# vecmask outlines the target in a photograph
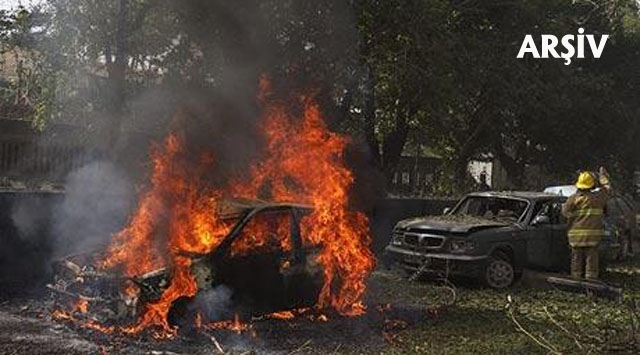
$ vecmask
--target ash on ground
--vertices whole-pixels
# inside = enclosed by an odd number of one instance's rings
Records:
[[[240,333],[227,329],[213,330],[207,329],[179,335],[170,340],[156,340],[149,333],[129,335],[120,333],[104,333],[61,319],[52,319],[54,303],[48,296],[15,299],[0,301],[0,353],[59,354],[211,354],[219,353],[234,354],[288,354],[293,353],[320,354],[356,351],[366,344],[366,349],[382,351],[390,349],[403,340],[396,333],[412,327],[423,326],[439,321],[434,310],[444,308],[450,300],[450,292],[444,288],[421,299],[413,297],[399,297],[396,288],[398,282],[407,282],[394,272],[378,271],[370,277],[367,299],[367,314],[356,317],[343,317],[332,315],[326,317],[310,314],[289,319],[277,319],[262,317],[241,320],[249,326]]]

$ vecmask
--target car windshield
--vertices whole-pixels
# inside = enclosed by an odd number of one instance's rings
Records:
[[[561,186],[550,186],[546,188],[545,188],[543,192],[562,196],[570,196],[576,193],[577,192],[577,188],[573,185],[563,185]]]
[[[519,220],[525,212],[528,204],[526,201],[515,199],[500,197],[469,196],[464,199],[452,213],[455,215],[465,215],[499,220],[503,220],[515,222]]]

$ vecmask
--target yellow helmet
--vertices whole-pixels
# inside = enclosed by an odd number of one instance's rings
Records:
[[[595,186],[595,180],[593,176],[590,172],[581,172],[579,176],[577,181],[575,185],[578,189],[588,190],[594,188]]]

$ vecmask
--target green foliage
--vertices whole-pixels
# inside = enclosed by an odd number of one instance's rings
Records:
[[[359,28],[364,42],[363,59],[375,74],[375,124],[367,127],[375,133],[372,151],[391,143],[403,147],[405,143],[427,145],[444,157],[446,175],[450,177],[439,190],[459,193],[470,188],[465,165],[473,157],[488,153],[499,159],[506,170],[514,188],[533,188],[526,184],[525,166],[537,165],[564,181],[576,170],[594,168],[599,164],[615,167],[629,186],[631,172],[638,167],[638,136],[636,86],[638,66],[631,58],[638,58],[638,11],[634,1],[562,1],[556,0],[457,2],[432,0],[421,2],[391,1],[363,1]],[[588,33],[606,33],[611,35],[602,59],[574,59],[569,67],[560,60],[515,59],[525,35],[553,34],[560,37],[566,34],[577,34],[578,27],[584,27]],[[388,173],[394,172],[393,160],[381,158],[381,164]],[[419,134],[389,134],[405,129]],[[403,149],[396,149],[395,154],[401,154]]]
[[[536,338],[545,340],[560,353],[567,354],[598,353],[636,353],[639,345],[638,325],[640,293],[640,257],[621,264],[612,265],[603,277],[609,282],[614,282],[624,287],[625,302],[621,303],[591,297],[586,295],[517,285],[511,290],[501,291],[479,288],[462,279],[458,286],[456,303],[439,311],[435,316],[425,310],[419,321],[396,333],[396,342],[371,350],[386,354],[454,354],[488,353],[495,354],[549,354],[547,350],[518,328],[511,317],[513,315],[526,331]],[[448,293],[442,291],[435,280],[413,284],[392,274],[381,272],[372,277],[370,289],[376,295],[375,302],[383,304],[390,302],[393,308],[436,309],[447,301]],[[362,353],[357,349],[347,349],[344,353]]]
[[[533,0],[521,1],[375,0],[294,2],[290,1],[246,1],[242,2],[154,0],[49,0],[40,8],[0,14],[0,37],[3,51],[18,48],[27,55],[20,78],[3,88],[4,111],[17,107],[38,126],[62,116],[88,125],[106,113],[113,131],[119,131],[124,118],[138,115],[130,101],[149,90],[171,88],[171,100],[179,100],[178,93],[216,90],[249,102],[255,94],[256,77],[269,72],[278,90],[287,91],[314,88],[314,93],[330,120],[329,125],[363,137],[374,160],[389,180],[402,154],[429,149],[444,158],[443,179],[431,190],[454,194],[472,188],[466,169],[469,160],[480,155],[493,155],[503,164],[514,187],[526,188],[525,166],[538,165],[563,181],[576,170],[608,165],[630,190],[633,172],[639,166],[640,130],[637,94],[640,82],[636,60],[640,50],[640,22],[636,3],[631,0]],[[574,59],[569,67],[560,60],[515,59],[525,34],[576,34],[579,26],[588,32],[611,35],[601,59]]]
[[[0,54],[4,60],[3,66],[11,64],[15,72],[13,77],[7,78],[4,86],[0,87],[0,116],[7,118],[30,119],[35,129],[42,129],[45,123],[55,110],[55,99],[57,83],[55,74],[48,69],[41,53],[34,48],[35,38],[38,34],[35,28],[38,24],[38,13],[28,11],[24,8],[20,7],[12,12],[4,11],[0,12]]]

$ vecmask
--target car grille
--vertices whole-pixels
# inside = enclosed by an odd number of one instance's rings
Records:
[[[419,237],[416,235],[406,235],[405,233],[404,240],[404,244],[412,246],[417,246],[419,242]]]
[[[431,248],[438,248],[443,244],[444,240],[444,238],[440,237],[423,237],[420,244],[424,247]]]
[[[436,235],[428,234],[405,233],[401,232],[395,232],[394,235],[400,235],[404,234],[403,245],[404,245],[413,249],[417,248],[424,249],[437,249],[441,247],[444,243],[445,237]]]

